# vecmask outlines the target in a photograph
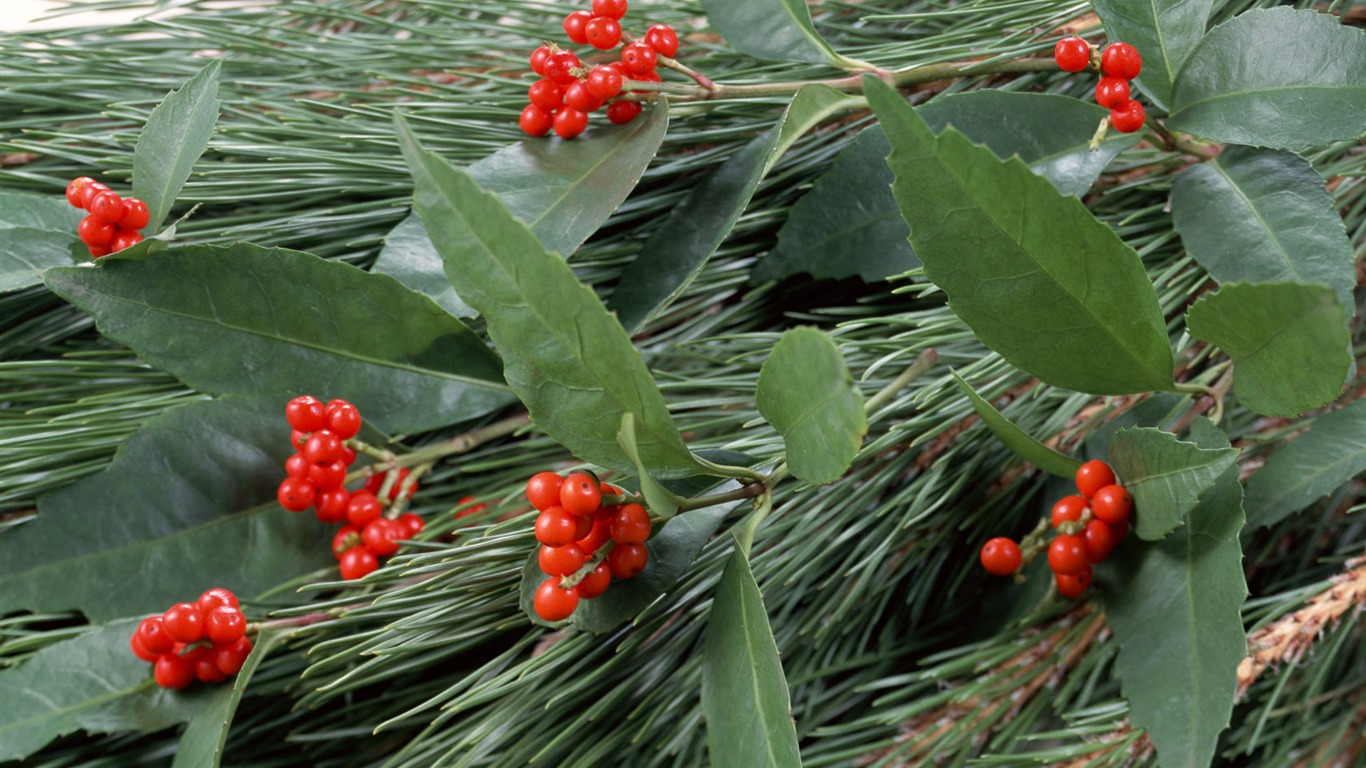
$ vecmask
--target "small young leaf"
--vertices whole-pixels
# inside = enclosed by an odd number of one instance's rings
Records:
[[[199,712],[206,696],[203,690],[170,691],[159,688],[151,677],[151,666],[133,655],[128,643],[140,620],[127,618],[92,628],[71,638],[48,646],[17,666],[0,671],[0,761],[19,760],[34,753],[55,738],[81,730],[93,734],[158,731],[189,720]]]
[[[845,68],[862,64],[839,55],[820,35],[815,28],[806,0],[747,0],[741,3],[730,0],[701,0],[711,26],[737,51],[759,59],[784,62],[803,62]]]
[[[1343,320],[1344,310],[1331,287],[1285,283],[1249,284],[1228,284],[1198,300],[1187,313],[1187,323],[1192,336],[1219,346],[1234,362],[1234,391],[1242,405],[1263,415],[1291,417],[1330,402],[1339,395],[1353,365],[1349,334]]]
[[[218,768],[222,760],[224,745],[241,698],[252,676],[265,656],[288,636],[280,631],[262,630],[255,639],[252,650],[239,672],[228,681],[218,686],[207,699],[198,713],[193,717],[181,738],[171,768]]]
[[[1227,468],[1234,464],[1239,452],[1234,448],[1204,449],[1193,443],[1180,441],[1171,433],[1152,428],[1131,428],[1118,431],[1109,445],[1109,457],[1121,483],[1134,499],[1133,517],[1137,536],[1146,541],[1158,541],[1183,524],[1201,496]]]
[[[135,147],[133,159],[132,193],[147,204],[149,211],[149,224],[141,230],[145,235],[157,232],[173,206],[178,194],[207,145],[217,121],[221,102],[218,97],[218,81],[222,60],[216,58],[193,76],[180,90],[171,92],[150,114]]]
[[[151,421],[120,446],[109,469],[39,498],[37,518],[0,534],[0,612],[82,610],[92,621],[156,611],[213,586],[228,585],[242,594],[257,594],[331,562],[327,551],[330,534],[310,515],[287,514],[274,499],[290,449],[281,400],[273,399],[204,401],[178,407]]]
[[[299,252],[240,243],[229,246],[184,246],[136,260],[118,260],[93,268],[50,269],[45,278],[52,291],[92,314],[103,334],[135,349],[143,358],[207,394],[275,394],[280,403],[303,392],[355,403],[365,419],[387,430],[405,432],[439,427],[498,410],[513,401],[500,375],[497,357],[462,323],[386,276],[367,273],[349,265]]]
[[[1326,285],[1334,289],[1347,309],[1354,307],[1352,295],[1356,280],[1353,254],[1343,221],[1322,177],[1308,161],[1288,151],[1230,145],[1209,161],[1194,164],[1177,176],[1172,188],[1171,205],[1173,222],[1191,256],[1218,282],[1289,282]]]
[[[0,294],[43,283],[43,275],[50,267],[70,266],[74,263],[73,252],[84,247],[74,234],[70,233],[24,227],[0,228]]]
[[[693,189],[643,245],[636,259],[622,271],[620,286],[607,303],[628,332],[635,333],[688,286],[717,247],[728,236],[764,176],[783,153],[806,132],[837,111],[853,108],[860,100],[822,85],[808,85],[799,90],[777,125],[766,134],[754,139]]]
[[[634,414],[628,412],[622,415],[620,429],[618,433],[618,442],[624,452],[635,465],[641,491],[650,510],[656,515],[671,517],[677,513],[681,499],[649,475],[648,468],[641,462],[636,441]]]
[[[1342,25],[1333,15],[1281,7],[1246,11],[1210,31],[1192,53],[1176,79],[1167,126],[1219,142],[1302,150],[1336,141],[1357,139],[1366,133],[1366,32]]]
[[[862,398],[836,345],[823,331],[802,327],[788,330],[774,347],[761,369],[755,396],[760,413],[784,438],[787,462],[794,476],[811,483],[828,483],[839,479],[849,467],[860,448],[868,427]]]
[[[959,387],[969,399],[974,409],[997,438],[1019,458],[1050,474],[1069,479],[1073,479],[1082,462],[1077,459],[1063,454],[1043,444],[1007,419],[968,385],[957,373],[953,372],[954,378]]]
[[[1014,365],[1053,385],[1094,394],[1118,394],[1173,389],[1172,355],[1156,293],[1136,253],[1089,213],[1077,197],[1065,197],[1016,158],[1004,162],[951,128],[936,137],[900,94],[876,78],[865,77],[866,92],[894,148],[888,161],[897,178],[892,190],[910,227],[913,246],[923,262],[926,275],[948,295],[948,304],[973,330],[981,341]]]
[[[1133,45],[1142,56],[1143,64],[1137,83],[1157,105],[1165,107],[1171,102],[1173,84],[1183,64],[1204,36],[1213,6],[1213,0],[1097,0],[1093,4],[1111,41],[1122,41]]]
[[[1366,400],[1358,400],[1344,408],[1316,417],[1310,430],[1270,455],[1263,467],[1248,479],[1245,504],[1249,528],[1269,526],[1306,507],[1366,470]]]
[[[746,557],[737,548],[732,554],[715,593],[704,641],[702,700],[711,766],[718,768],[791,768],[802,766],[789,690],[761,594]]]
[[[604,467],[630,472],[636,467],[616,442],[622,414],[636,414],[638,446],[643,464],[659,477],[691,474],[698,470],[644,362],[617,321],[606,310],[591,289],[579,282],[565,261],[546,251],[525,224],[514,218],[496,196],[479,188],[470,176],[424,148],[398,114],[394,120],[404,154],[416,182],[415,205],[443,257],[447,275],[464,301],[486,318],[490,337],[501,354],[508,383],[525,404],[537,426],[583,459]]]

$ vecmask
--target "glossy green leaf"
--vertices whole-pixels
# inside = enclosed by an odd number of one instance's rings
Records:
[[[1263,415],[1291,417],[1333,401],[1340,393],[1353,365],[1349,333],[1343,322],[1344,310],[1332,289],[1323,286],[1286,283],[1250,284],[1228,284],[1198,300],[1187,313],[1187,323],[1192,336],[1220,347],[1234,362],[1234,392],[1242,405]]]
[[[386,430],[404,432],[443,426],[498,410],[513,401],[501,379],[498,359],[468,327],[390,278],[305,253],[240,243],[225,247],[193,246],[176,248],[136,260],[119,260],[96,267],[49,270],[46,283],[54,292],[92,314],[103,334],[133,348],[141,357],[208,394],[274,394],[283,401],[302,392],[352,401],[366,419]]]
[[[128,643],[140,620],[125,619],[98,626],[41,650],[17,666],[0,671],[0,760],[19,760],[34,753],[55,738],[78,731],[95,734],[157,731],[191,719],[200,709],[206,697],[203,690],[170,691],[159,688],[151,677],[151,665],[133,656]]]
[[[132,181],[133,195],[143,200],[149,208],[149,223],[141,232],[148,234],[158,232],[195,164],[203,153],[214,130],[221,104],[218,94],[218,82],[222,59],[215,59],[193,76],[180,90],[171,92],[151,113],[139,136],[134,152]]]
[[[622,127],[595,128],[572,142],[527,141],[513,144],[469,166],[466,171],[480,187],[497,195],[515,216],[525,222],[547,250],[570,255],[603,224],[633,190],[661,144],[668,124],[668,107],[662,101],[639,118]],[[474,311],[462,302],[447,279],[442,261],[417,213],[413,213],[390,232],[372,270],[389,274],[416,291],[421,292],[458,317],[474,316]]]
[[[742,3],[731,0],[701,0],[711,27],[724,38],[735,50],[758,59],[785,62],[804,62],[846,68],[862,64],[839,55],[820,35],[814,25],[806,0],[746,0]]]
[[[1366,134],[1366,32],[1342,25],[1335,16],[1281,7],[1246,11],[1210,31],[1190,56],[1175,82],[1168,127],[1220,142],[1301,150],[1337,141],[1352,141]]]
[[[255,639],[253,647],[239,672],[222,685],[217,685],[200,710],[190,721],[181,738],[171,768],[218,768],[223,758],[224,746],[240,701],[254,673],[264,658],[278,645],[286,639],[287,635],[278,631],[262,630]]]
[[[1245,505],[1249,528],[1269,526],[1304,508],[1366,471],[1366,400],[1358,400],[1342,408],[1317,417],[1309,431],[1297,437],[1270,455],[1264,466],[1247,480]]]
[[[1168,432],[1153,428],[1131,428],[1118,431],[1110,443],[1109,460],[1121,483],[1134,499],[1133,522],[1137,536],[1146,541],[1158,541],[1183,524],[1201,496],[1223,472],[1235,463],[1239,452],[1233,448],[1206,449],[1190,442],[1181,441]]]
[[[70,266],[74,263],[73,253],[83,248],[75,235],[70,233],[16,226],[0,229],[0,293],[21,289],[42,283],[44,273],[51,267]]]
[[[748,204],[759,183],[785,151],[806,132],[836,112],[852,108],[861,101],[823,85],[808,85],[799,90],[776,127],[750,142],[694,188],[642,246],[636,259],[623,270],[618,291],[610,298],[608,305],[629,332],[635,333],[686,288],[730,232]]]
[[[682,499],[664,487],[661,483],[650,476],[648,468],[641,461],[637,445],[634,414],[626,413],[622,415],[620,429],[618,433],[618,443],[623,451],[635,465],[641,492],[650,510],[656,515],[670,517],[677,513],[679,505]]]
[[[1164,768],[1210,766],[1215,753],[1218,734],[1228,726],[1237,685],[1237,667],[1247,651],[1240,609],[1247,595],[1238,536],[1244,522],[1237,466],[1225,467],[1191,510],[1187,524],[1160,542],[1119,547],[1110,567],[1097,569],[1097,582],[1104,600],[1107,620],[1120,646],[1114,669],[1120,680],[1133,725],[1145,729],[1157,752],[1158,764]],[[1211,450],[1229,450],[1226,437],[1222,443],[1205,442]]]
[[[1075,478],[1076,472],[1083,462],[1073,457],[1067,456],[1041,443],[1019,427],[1007,419],[955,372],[953,372],[954,380],[969,399],[978,415],[997,438],[1019,458],[1050,474],[1069,479]]]
[[[828,483],[839,479],[849,467],[861,447],[868,425],[862,397],[837,347],[827,334],[815,328],[799,327],[786,332],[772,350],[760,371],[756,393],[759,412],[784,438],[787,462],[793,475],[809,483]]]
[[[0,229],[21,228],[32,230],[44,230],[70,234],[74,239],[77,226],[86,213],[70,205],[62,193],[45,195],[0,191]]]
[[[395,119],[402,149],[416,181],[415,205],[444,259],[447,275],[461,297],[487,320],[489,335],[501,354],[508,383],[525,404],[537,426],[581,458],[604,467],[632,472],[635,466],[615,439],[623,413],[635,413],[640,459],[657,476],[675,476],[698,471],[649,372],[621,325],[608,313],[592,290],[579,282],[565,261],[546,251],[525,224],[514,218],[496,196],[479,188],[471,177],[421,146],[401,117]]]
[[[802,766],[789,690],[763,599],[746,557],[737,547],[729,560],[715,594],[708,619],[703,651],[702,703],[711,765],[715,768],[789,768]]]
[[[1003,161],[951,128],[937,137],[899,93],[875,78],[866,77],[865,90],[893,147],[888,162],[897,178],[892,188],[927,276],[947,294],[949,306],[973,329],[979,340],[1019,368],[1055,386],[1096,394],[1119,394],[1173,389],[1172,354],[1157,297],[1138,256],[1110,229],[1096,220],[1076,197],[1064,197],[1017,158]]]
[[[1173,84],[1183,64],[1204,36],[1213,6],[1213,0],[1095,0],[1093,4],[1104,25],[1108,38],[1112,41],[1123,41],[1137,48],[1141,55],[1143,64],[1137,84],[1157,104],[1164,107],[1171,102]]]
[[[1172,188],[1171,206],[1173,222],[1192,257],[1218,282],[1289,282],[1327,285],[1335,290],[1345,307],[1354,307],[1352,295],[1356,280],[1353,252],[1343,222],[1321,176],[1308,161],[1288,151],[1231,145],[1209,161],[1192,165],[1177,177]]]
[[[332,564],[327,551],[331,533],[310,514],[288,514],[276,503],[276,492],[290,448],[281,400],[270,398],[198,402],[176,408],[153,420],[122,444],[107,470],[39,497],[37,518],[0,534],[0,612],[80,610],[93,621],[159,610],[213,586],[226,586],[241,594],[258,594],[314,569]]]

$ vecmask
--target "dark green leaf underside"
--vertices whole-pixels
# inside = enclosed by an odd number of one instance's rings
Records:
[[[1324,414],[1315,419],[1311,429],[1272,453],[1262,468],[1247,481],[1245,503],[1249,528],[1269,526],[1306,507],[1366,471],[1366,400],[1359,400],[1338,410]]]

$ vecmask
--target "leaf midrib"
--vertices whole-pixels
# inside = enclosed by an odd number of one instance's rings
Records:
[[[745,563],[735,573],[750,576],[738,587],[740,623],[749,669],[758,670],[761,659],[758,649],[758,644],[763,641],[762,637],[757,638],[750,632],[748,602],[746,595],[749,584],[754,583],[757,592],[757,584]],[[756,711],[760,713],[765,733],[763,741],[771,765],[776,766],[781,765],[773,741],[767,737],[771,714],[761,703],[765,701],[759,682],[758,674],[749,675],[750,686],[754,699]],[[731,556],[736,558],[743,557],[737,548]]]

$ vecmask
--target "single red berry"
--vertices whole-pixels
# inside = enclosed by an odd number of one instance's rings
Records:
[[[347,467],[342,461],[338,460],[324,464],[312,464],[309,468],[308,480],[315,485],[318,492],[338,490],[342,488],[347,472]]]
[[[549,46],[543,45],[534,50],[529,58],[529,63],[533,72],[539,75],[545,76],[545,65],[552,52]]]
[[[593,599],[604,593],[610,584],[612,579],[611,568],[607,562],[600,562],[594,569],[581,580],[577,587],[581,599]]]
[[[679,47],[679,40],[675,31],[669,25],[657,24],[649,27],[644,38],[644,42],[656,51],[661,56],[672,58],[676,55]]]
[[[111,189],[99,193],[91,198],[88,210],[92,216],[103,223],[117,226],[123,216],[123,198]]]
[[[340,460],[342,453],[342,440],[335,434],[325,429],[314,432],[309,436],[302,449],[303,456],[315,464],[328,464]]]
[[[598,16],[591,19],[585,27],[585,34],[586,42],[599,50],[608,50],[616,46],[622,38],[622,29],[619,21],[613,18],[604,16]]]
[[[161,654],[154,664],[154,677],[158,685],[163,688],[182,689],[190,685],[195,679],[195,664],[184,657],[174,653]]]
[[[314,514],[319,521],[329,524],[346,522],[351,496],[350,492],[342,486],[329,490],[321,491],[316,495]]]
[[[528,480],[526,491],[527,498],[534,508],[542,511],[552,506],[558,506],[560,502],[560,493],[564,478],[553,472],[546,471],[535,474]]]
[[[633,578],[640,574],[646,566],[648,561],[648,550],[642,545],[615,545],[608,554],[606,561],[609,565],[614,579],[625,580]]]
[[[1117,42],[1106,46],[1101,55],[1101,68],[1104,76],[1119,78],[1125,80],[1131,80],[1138,76],[1141,70],[1142,63],[1140,54],[1134,46],[1121,42]]]
[[[528,95],[531,105],[535,106],[546,112],[554,111],[564,104],[564,89],[559,85],[547,79],[541,79],[532,84],[528,89]]]
[[[574,515],[591,515],[599,509],[602,495],[600,483],[593,475],[583,472],[571,472],[566,476],[559,493],[559,504],[567,512]]]
[[[1116,525],[1127,520],[1131,513],[1133,504],[1131,495],[1121,486],[1112,484],[1098,490],[1092,500],[1092,507],[1093,515],[1098,519],[1110,525]]]
[[[397,498],[411,471],[405,467],[399,469],[388,493],[388,498],[392,500]],[[366,482],[365,489],[376,495],[381,491],[386,481],[388,472],[377,472],[369,477]],[[411,484],[410,495],[415,494],[419,484],[415,482]]]
[[[135,230],[125,230],[119,229],[109,246],[110,252],[118,252],[129,248],[144,240],[143,236]]]
[[[594,19],[594,15],[586,10],[578,10],[567,15],[563,22],[563,28],[568,38],[576,44],[581,45],[587,44],[588,40],[585,29],[589,22]]]
[[[1052,508],[1050,520],[1053,527],[1057,528],[1063,523],[1079,520],[1088,507],[1087,498],[1076,495],[1061,498]]]
[[[583,86],[590,94],[599,99],[604,100],[612,98],[619,94],[622,86],[623,79],[620,72],[609,67],[599,66],[592,69],[584,81]]]
[[[538,616],[548,622],[557,622],[567,619],[577,607],[579,600],[578,588],[564,589],[560,588],[561,577],[552,576],[544,581],[538,588],[533,599],[533,607]]]
[[[1105,462],[1098,460],[1092,460],[1083,464],[1076,472],[1076,483],[1078,490],[1082,496],[1088,499],[1092,498],[1097,490],[1107,485],[1115,483],[1115,474]]]
[[[542,546],[538,552],[538,564],[544,573],[555,576],[567,576],[572,574],[582,567],[585,561],[583,551],[576,545],[571,543],[560,547],[554,547]]]
[[[351,525],[345,525],[337,531],[332,541],[331,549],[335,558],[340,559],[343,553],[352,548],[362,544],[361,530]]]
[[[542,109],[532,104],[528,104],[521,113],[519,119],[519,125],[524,132],[533,137],[541,137],[550,131],[553,126],[553,117]]]
[[[575,542],[585,554],[585,556],[591,556],[604,544],[610,540],[610,530],[611,518],[607,517],[593,518],[591,531],[587,536],[576,538]]]
[[[632,101],[616,101],[609,105],[606,113],[609,121],[614,124],[619,125],[628,123],[636,117],[642,110],[641,103]]]
[[[221,645],[234,642],[245,634],[246,626],[246,619],[240,610],[235,607],[220,605],[206,614],[204,618],[204,631],[208,638],[216,645]]]
[[[77,231],[79,239],[87,245],[92,247],[109,246],[112,242],[117,233],[117,228],[110,224],[104,223],[92,215],[88,215],[79,222]]]
[[[1110,116],[1111,125],[1117,130],[1123,133],[1132,133],[1141,129],[1146,119],[1146,111],[1142,104],[1135,100],[1130,100],[1112,109]]]
[[[1081,535],[1084,542],[1088,561],[1092,563],[1100,563],[1109,557],[1116,543],[1113,531],[1109,525],[1098,519],[1092,519],[1086,526]]]
[[[296,452],[289,457],[285,463],[285,469],[288,477],[306,479],[311,462],[304,458],[301,453]]]
[[[643,43],[632,43],[623,48],[621,54],[621,61],[626,71],[633,75],[644,75],[653,73],[657,64],[658,55],[655,49]]]
[[[341,462],[349,468],[354,463],[357,457],[356,451],[344,443],[343,448]]]
[[[195,663],[195,671],[196,677],[200,682],[208,684],[216,684],[224,682],[228,676],[219,669],[214,654],[210,654],[208,658],[199,659]]]
[[[596,520],[595,516],[572,516],[576,524],[576,529],[574,539],[576,542],[590,536],[593,530]]]
[[[158,654],[170,652],[174,648],[175,642],[164,630],[162,616],[154,616],[143,620],[136,631],[142,646],[152,654]]]
[[[371,522],[381,517],[383,509],[383,505],[371,491],[363,489],[352,494],[346,512],[347,521],[358,530],[362,530]]]
[[[632,503],[622,506],[611,523],[610,528],[611,539],[619,545],[641,545],[647,540],[651,531],[651,523],[649,515],[645,508],[639,504]]]
[[[97,259],[110,254],[113,250],[108,246],[88,246],[88,251],[92,258]]]
[[[378,569],[379,565],[378,558],[364,546],[356,546],[345,551],[339,559],[340,572],[343,580],[357,580]]]
[[[536,539],[546,546],[559,547],[571,543],[577,530],[577,525],[573,517],[561,507],[551,507],[540,512],[536,519],[534,528]]]
[[[1109,524],[1113,534],[1114,542],[1117,544],[1125,538],[1129,530],[1129,522],[1127,518],[1117,524]]]
[[[117,224],[121,229],[130,230],[140,230],[150,223],[150,212],[148,206],[140,199],[133,197],[123,199],[123,215]]]
[[[129,646],[134,655],[145,662],[154,663],[156,662],[160,654],[149,651],[145,646],[139,633],[136,629],[130,637]]]
[[[457,511],[454,516],[456,520],[477,515],[487,509],[487,504],[481,503],[477,503],[476,497],[470,496],[466,496],[461,498],[457,504]]]
[[[1090,62],[1090,47],[1084,40],[1078,37],[1067,37],[1059,41],[1055,46],[1054,54],[1055,60],[1059,67],[1065,71],[1072,72],[1079,72],[1087,68]]]
[[[196,601],[196,605],[205,616],[215,608],[225,606],[237,609],[241,606],[238,599],[230,590],[220,587],[214,587],[202,593]]]
[[[1076,573],[1070,574],[1055,573],[1055,582],[1060,595],[1069,599],[1075,599],[1082,596],[1091,583],[1093,574],[1091,566],[1087,565]]]
[[[1079,573],[1087,564],[1086,552],[1084,542],[1080,536],[1064,534],[1056,537],[1050,545],[1048,552],[1048,564],[1055,573],[1072,574]]]
[[[1019,546],[1015,541],[1007,537],[996,537],[989,540],[981,549],[979,559],[985,569],[991,574],[1001,576],[1011,575],[1019,569],[1022,561],[1022,554]]]
[[[80,207],[88,211],[91,203],[94,197],[103,192],[110,191],[108,186],[98,182],[94,182],[83,186],[80,190]]]
[[[69,183],[66,189],[66,198],[71,205],[76,208],[85,208],[83,195],[85,188],[89,185],[97,183],[92,177],[81,176],[74,179]]]
[[[396,518],[396,522],[402,526],[405,530],[406,534],[400,538],[407,539],[411,539],[421,532],[425,527],[425,520],[420,516],[413,513],[405,513]]]
[[[581,67],[581,62],[576,55],[568,51],[559,51],[548,58],[545,64],[544,76],[556,83],[562,85],[569,85],[579,78],[574,72]]]
[[[251,640],[244,636],[229,646],[214,649],[213,658],[220,671],[225,675],[231,676],[239,673],[253,646]]]
[[[569,85],[564,92],[564,106],[587,113],[595,111],[603,106],[603,100],[591,94],[586,88],[584,82],[580,81]]]
[[[627,0],[593,0],[591,7],[593,16],[604,16],[616,19],[622,18],[627,12],[628,8],[628,4]]]
[[[564,139],[571,139],[577,137],[586,129],[588,121],[588,114],[582,111],[568,107],[564,107],[557,112],[553,119],[553,129],[558,136]]]
[[[167,635],[173,640],[180,643],[193,643],[203,638],[204,629],[204,617],[197,605],[189,603],[179,603],[168,608],[162,617],[162,626]]]
[[[343,441],[352,438],[360,431],[362,424],[362,418],[357,408],[348,402],[343,401],[331,403],[327,408],[327,429]]]
[[[407,527],[394,520],[382,517],[369,523],[362,531],[362,540],[365,547],[377,557],[387,557],[397,552],[400,547],[399,542],[407,538]]]
[[[277,494],[277,499],[281,506],[290,512],[303,512],[313,505],[316,497],[316,488],[308,479],[288,477],[280,484]]]
[[[291,430],[290,441],[290,445],[297,450],[301,451],[307,440],[310,433],[297,430]]]
[[[1095,91],[1096,100],[1099,105],[1108,109],[1116,108],[1130,100],[1130,88],[1128,80],[1112,77],[1103,77],[1098,81]]]

